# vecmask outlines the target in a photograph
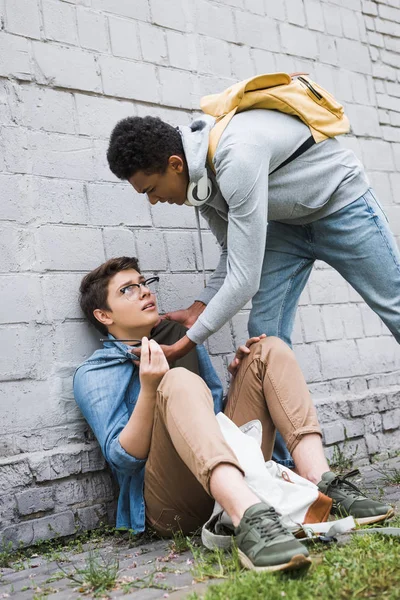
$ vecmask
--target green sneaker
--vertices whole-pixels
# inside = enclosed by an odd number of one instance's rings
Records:
[[[311,562],[308,551],[281,523],[280,516],[273,507],[261,501],[246,510],[238,526],[235,530],[235,538],[241,563],[246,568],[258,571],[271,571],[299,569],[310,566]]]
[[[318,488],[324,494],[330,497],[333,501],[332,513],[342,516],[353,516],[358,524],[367,524],[381,521],[393,516],[394,511],[390,505],[370,499],[353,484],[346,479],[361,473],[356,469],[343,476],[338,476],[331,472],[324,473],[321,480],[318,484]]]

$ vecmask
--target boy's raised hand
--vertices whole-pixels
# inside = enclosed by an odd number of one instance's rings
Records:
[[[250,346],[255,343],[267,337],[266,334],[262,334],[259,336],[253,337],[247,340],[245,344],[240,346],[237,350],[234,358],[228,367],[228,370],[233,377],[235,377],[237,373],[242,361],[250,352]]]
[[[150,340],[146,337],[142,337],[142,341],[140,357],[140,363],[134,360],[135,364],[139,364],[139,374],[141,386],[143,390],[151,393],[155,393],[160,382],[165,374],[169,369],[169,364],[160,345],[154,340]]]

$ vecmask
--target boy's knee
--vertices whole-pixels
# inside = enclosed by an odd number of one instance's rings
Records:
[[[164,392],[169,393],[173,391],[178,388],[181,390],[184,388],[189,388],[193,389],[193,386],[197,384],[199,380],[202,382],[198,375],[195,374],[183,367],[174,367],[176,368],[169,369],[161,381],[158,389]]]
[[[262,358],[269,356],[272,352],[276,356],[286,358],[294,356],[293,352],[289,346],[281,339],[275,336],[268,336],[262,339],[251,346],[250,349],[255,353],[260,354]]]

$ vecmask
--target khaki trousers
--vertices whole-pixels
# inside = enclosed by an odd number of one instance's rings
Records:
[[[161,535],[169,535],[180,528],[184,534],[195,531],[208,519],[213,509],[214,501],[210,494],[210,478],[213,470],[218,464],[227,463],[240,467],[235,455],[224,439],[214,415],[212,395],[208,387],[200,377],[182,368],[176,368],[167,372],[158,388],[151,445],[145,471],[144,493],[147,522]],[[261,421],[263,430],[262,449],[266,461],[272,457],[276,428],[280,431],[289,451],[293,451],[302,437],[309,433],[321,433],[316,413],[302,373],[291,349],[277,337],[268,337],[251,346],[249,355],[243,360],[239,370],[230,387],[225,413],[238,426],[256,418]]]

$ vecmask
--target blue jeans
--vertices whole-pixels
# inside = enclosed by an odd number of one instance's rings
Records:
[[[291,346],[291,337],[298,301],[310,275],[315,260],[322,260],[337,270],[352,286],[379,316],[400,344],[400,253],[383,211],[372,189],[369,189],[364,195],[337,212],[307,225],[291,225],[273,221],[268,224],[267,242],[259,290],[253,298],[248,327],[250,337],[263,333],[279,337]],[[273,459],[290,467],[293,463],[281,437],[277,435]]]

